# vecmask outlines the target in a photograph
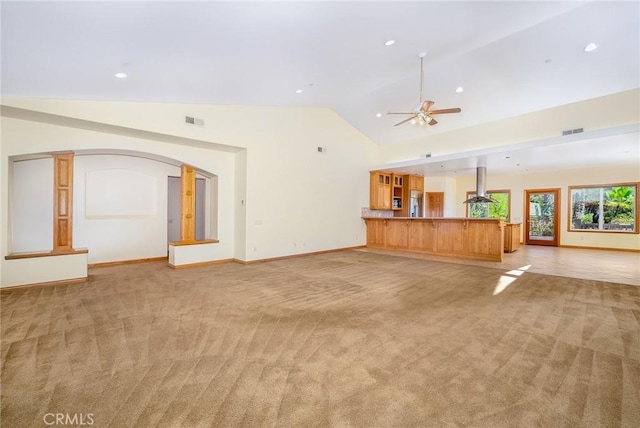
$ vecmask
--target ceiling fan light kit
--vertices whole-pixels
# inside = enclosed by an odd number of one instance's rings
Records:
[[[418,56],[420,59],[420,92],[419,96],[420,100],[420,104],[414,108],[412,112],[390,112],[386,114],[391,115],[399,114],[404,115],[411,115],[410,117],[395,124],[394,126],[399,126],[409,122],[412,124],[418,124],[422,125],[427,124],[431,126],[435,125],[439,122],[431,115],[440,114],[458,113],[461,112],[461,108],[454,108],[431,110],[431,109],[435,102],[430,100],[424,100],[423,95],[423,84],[424,79],[423,64],[426,53],[422,51]]]

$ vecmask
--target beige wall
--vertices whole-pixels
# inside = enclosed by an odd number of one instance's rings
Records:
[[[9,174],[8,169],[10,157],[34,153],[43,153],[67,150],[84,151],[109,149],[116,151],[150,154],[169,159],[176,159],[225,178],[219,180],[218,192],[221,200],[233,200],[234,196],[234,153],[207,150],[200,148],[87,130],[70,127],[3,117],[1,125],[3,158],[0,173],[1,196],[0,215],[0,246],[3,256],[13,251],[11,231],[9,196]],[[234,241],[234,219],[232,207],[218,211],[218,234],[220,241],[220,250],[226,258],[232,258]],[[113,254],[111,259],[100,258],[100,262],[124,260],[122,256],[130,253],[126,239],[113,239],[111,248],[104,242],[99,252]],[[3,286],[14,285],[20,278],[20,266],[14,261],[4,259],[0,261]],[[74,242],[76,247],[83,246],[80,232]],[[144,238],[142,233],[131,237],[132,240]],[[158,217],[165,214],[158,208]],[[14,194],[14,198],[29,197]],[[64,272],[58,272],[58,277],[63,277]],[[118,246],[123,246],[122,251],[118,251]],[[165,233],[166,228],[159,233]],[[74,214],[74,221],[78,220]]]
[[[377,146],[329,109],[158,103],[107,102],[39,99],[3,99],[2,140],[0,147],[0,249],[4,255],[10,248],[8,197],[9,156],[55,151],[95,149],[134,150],[179,160],[218,175],[220,189],[218,234],[225,257],[253,260],[360,245],[365,243],[365,228],[360,216],[360,208],[368,205],[368,171],[379,164],[414,159],[427,153],[438,155],[503,146],[557,136],[557,130],[590,124],[586,131],[638,123],[640,89],[601,98],[452,132],[436,134],[428,138],[391,146]],[[522,191],[526,188],[559,187],[563,189],[561,244],[638,249],[639,236],[566,232],[566,186],[571,184],[608,183],[622,181],[639,181],[638,170],[627,169],[571,171],[503,177],[489,176],[489,188],[512,188],[513,218],[522,217]],[[443,178],[438,182],[425,178],[425,190],[445,191],[445,215],[464,216],[462,202],[466,191],[474,188],[474,177],[463,178]],[[205,119],[205,127],[185,125],[184,115]]]
[[[487,190],[511,189],[511,222],[520,223],[524,218],[524,189],[561,188],[560,212],[560,245],[627,249],[640,250],[640,234],[632,234],[568,231],[569,218],[568,220],[569,205],[568,186],[610,184],[628,182],[640,182],[640,169],[633,165],[625,167],[576,169],[505,175],[487,174]],[[458,178],[456,198],[457,202],[457,216],[466,216],[466,206],[462,203],[466,198],[466,192],[475,190],[475,178],[472,174]]]
[[[395,145],[381,146],[380,157],[383,164],[423,159],[425,154],[430,153],[433,157],[480,150],[543,140],[560,136],[562,130],[584,127],[585,133],[639,123],[640,114],[640,89],[633,90],[527,114],[459,130],[441,133],[429,130],[429,135],[423,138]],[[490,109],[490,99],[486,107]]]
[[[219,243],[225,247],[224,257],[252,260],[362,245],[365,241],[365,228],[360,216],[360,208],[368,205],[368,169],[378,161],[378,147],[330,110],[321,108],[249,107],[24,99],[3,99],[3,105],[14,109],[4,109],[2,121],[2,157],[0,219],[2,253],[6,255],[10,245],[8,234],[8,156],[65,150],[111,149],[132,150],[159,155],[194,165],[219,177]],[[185,114],[205,119],[205,127],[188,126],[184,122]],[[317,147],[325,148],[324,153],[318,153]]]

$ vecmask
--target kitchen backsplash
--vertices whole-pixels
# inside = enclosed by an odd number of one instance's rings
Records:
[[[366,218],[387,218],[394,217],[394,214],[392,210],[372,210],[367,207],[362,207],[361,210],[361,217]]]

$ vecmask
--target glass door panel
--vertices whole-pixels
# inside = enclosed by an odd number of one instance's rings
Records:
[[[558,246],[559,219],[559,189],[546,189],[542,190],[525,190],[525,205],[526,217],[525,240],[527,245],[539,245]]]

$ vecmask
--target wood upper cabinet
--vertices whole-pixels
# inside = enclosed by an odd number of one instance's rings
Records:
[[[404,175],[402,178],[402,191],[397,192],[402,195],[401,202],[399,208],[395,209],[394,216],[399,217],[411,217],[411,206],[412,202],[411,197],[419,199],[418,206],[422,205],[422,190],[424,180],[422,176],[412,175]],[[416,216],[421,216],[422,209],[420,207]]]
[[[404,182],[404,176],[395,174],[391,174],[392,182],[392,191],[391,189],[392,197],[392,210],[402,210],[405,205],[403,197]]]
[[[416,190],[422,193],[424,186],[424,177],[415,175],[406,175],[394,174],[382,171],[374,171],[370,173],[370,209],[375,209],[394,210],[396,216],[408,216],[408,208],[410,200],[410,190]]]
[[[423,192],[424,188],[424,176],[410,175],[409,178],[409,190],[416,190],[422,192]]]
[[[392,181],[391,174],[389,173],[378,171],[370,172],[370,209],[391,209],[391,203]]]

